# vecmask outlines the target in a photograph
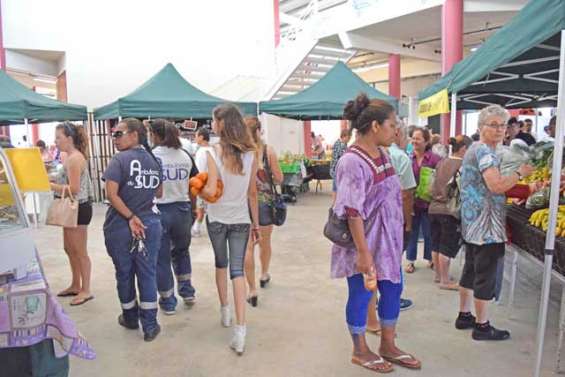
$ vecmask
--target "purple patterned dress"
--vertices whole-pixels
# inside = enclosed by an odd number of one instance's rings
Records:
[[[400,182],[390,162],[389,156],[381,150],[381,157],[373,160],[367,153],[357,146],[352,146],[340,159],[336,170],[337,188],[337,195],[334,211],[341,218],[348,216],[359,216],[365,221],[369,221],[372,225],[366,232],[366,238],[368,247],[372,254],[378,280],[388,280],[394,283],[401,283],[401,268],[403,233],[403,218]],[[356,266],[356,250],[333,245],[332,249],[331,272],[332,278],[340,278],[349,277],[358,273]],[[361,157],[356,153],[360,153],[366,157]],[[374,163],[369,164],[367,158]]]

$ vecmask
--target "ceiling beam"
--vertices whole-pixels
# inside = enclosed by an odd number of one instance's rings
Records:
[[[464,12],[470,13],[477,12],[510,12],[514,11],[516,12],[522,9],[524,5],[529,1],[527,0],[465,0],[464,5]]]
[[[339,35],[340,41],[345,49],[352,49],[365,50],[391,54],[399,54],[399,55],[434,61],[441,61],[441,54],[435,53],[434,49],[427,46],[417,46],[413,49],[411,48],[403,47],[403,41],[388,41],[362,36],[361,35],[349,32],[341,32]]]
[[[288,13],[300,8],[302,8],[308,5],[310,1],[311,0],[289,0],[285,1],[281,1],[279,7],[280,7],[280,11],[284,13]]]
[[[279,15],[280,21],[282,23],[293,25],[300,23],[302,21],[297,17],[293,16],[286,13],[282,13],[282,11]]]

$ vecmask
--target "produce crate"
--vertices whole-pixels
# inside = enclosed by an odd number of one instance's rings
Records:
[[[515,205],[507,206],[507,224],[511,233],[511,242],[523,250],[527,252],[543,262],[544,260],[545,239],[546,233],[542,230],[530,225],[528,221],[530,216],[534,211],[528,210],[523,207]],[[555,250],[553,262],[553,269],[561,274],[565,275],[565,238],[560,237],[556,237],[555,246]]]

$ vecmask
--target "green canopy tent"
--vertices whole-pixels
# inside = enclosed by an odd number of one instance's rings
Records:
[[[366,93],[369,98],[385,100],[398,109],[398,100],[394,97],[386,95],[372,87],[353,72],[343,62],[338,62],[325,76],[308,88],[298,93],[279,100],[275,100],[259,103],[259,111],[284,117],[305,120],[321,120],[342,119],[345,104],[362,92]]]
[[[220,98],[209,95],[196,88],[184,79],[172,64],[168,63],[165,67],[129,95],[122,97],[110,104],[94,110],[94,119],[100,120],[116,119],[120,117],[130,117],[143,118],[150,117],[155,118],[159,117],[181,119],[210,119],[213,108],[220,104],[230,102]],[[244,102],[235,104],[246,114],[253,115],[257,114],[257,105],[253,103]]]
[[[530,0],[528,4],[509,22],[489,39],[475,52],[454,66],[451,71],[437,82],[419,94],[419,99],[423,100],[443,90],[448,90],[451,95],[451,108],[452,122],[457,109],[481,108],[491,104],[499,104],[507,108],[552,106],[557,107],[557,124],[552,169],[552,177],[559,177],[561,172],[565,126],[565,0]],[[551,186],[549,223],[545,243],[544,271],[536,341],[536,362],[534,372],[535,377],[540,376],[542,358],[555,242],[560,180],[553,178]]]
[[[59,121],[78,121],[87,119],[87,110],[85,106],[73,105],[60,102],[35,92],[29,89],[11,77],[5,72],[0,69],[0,124],[41,123]]]
[[[479,109],[490,104],[499,104],[507,108],[542,107],[553,107],[557,106],[558,77],[559,73],[560,33],[565,27],[565,0],[532,0],[500,30],[485,41],[479,49],[453,67],[451,71],[435,83],[419,93],[419,99],[423,100],[444,89],[457,95],[452,100],[452,105],[456,99],[456,109]]]

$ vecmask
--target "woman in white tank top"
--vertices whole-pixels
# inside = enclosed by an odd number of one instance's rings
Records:
[[[224,327],[231,327],[231,315],[227,291],[227,271],[228,265],[233,286],[236,322],[230,347],[240,355],[244,352],[246,329],[245,323],[246,291],[244,276],[244,259],[250,232],[252,243],[259,240],[257,191],[255,181],[257,170],[257,163],[255,159],[255,145],[239,111],[234,105],[224,104],[214,109],[212,126],[215,133],[220,137],[220,141],[211,152],[207,152],[207,162],[208,180],[203,190],[203,194],[212,196],[216,193],[217,180],[221,179],[224,185],[223,194],[219,200],[208,205],[208,217],[207,221],[208,233],[215,253],[216,281],[221,307],[221,322]]]

